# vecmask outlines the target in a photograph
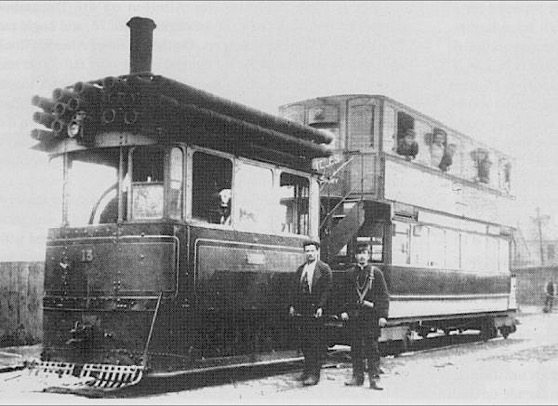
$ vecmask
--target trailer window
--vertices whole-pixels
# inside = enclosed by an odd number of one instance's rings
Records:
[[[445,264],[447,268],[454,269],[460,269],[460,255],[461,257],[460,248],[460,236],[458,231],[452,230],[446,230],[446,260]]]
[[[506,273],[510,271],[510,265],[509,261],[510,251],[510,245],[508,240],[500,239],[499,242],[499,251],[498,249],[499,257],[499,262],[498,260],[499,268],[500,273]]]
[[[394,222],[393,227],[392,250],[392,261],[393,265],[406,265],[410,264],[410,251],[409,247],[410,233],[410,225],[405,223],[399,222]]]

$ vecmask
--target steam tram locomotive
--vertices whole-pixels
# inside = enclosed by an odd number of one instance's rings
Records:
[[[120,388],[137,383],[147,371],[152,378],[236,365],[268,363],[288,359],[298,359],[296,335],[288,318],[288,291],[291,274],[303,260],[302,241],[319,237],[319,188],[317,172],[311,167],[312,159],[329,156],[332,152],[325,145],[332,139],[323,132],[226,100],[150,72],[153,20],[135,17],[128,22],[131,32],[130,75],[81,82],[54,90],[52,99],[35,96],[31,102],[42,110],[35,113],[33,119],[44,127],[33,130],[32,136],[39,141],[35,148],[47,152],[60,177],[61,226],[48,231],[45,268],[44,331],[42,361],[36,371],[60,375],[77,387]]]
[[[322,239],[322,255],[338,276],[349,265],[357,240],[369,241],[373,249],[372,261],[384,270],[392,297],[389,321],[380,340],[402,351],[413,330],[424,336],[437,329],[452,331],[478,327],[487,338],[515,331],[514,281],[509,271],[513,229],[507,206],[514,200],[509,192],[510,158],[384,96],[332,96],[281,106],[281,119],[151,73],[153,20],[135,17],[128,22],[131,32],[130,74],[82,82],[54,90],[52,98],[34,97],[32,103],[40,109],[32,118],[42,126],[30,134],[39,142],[35,148],[48,153],[59,176],[61,226],[48,231],[45,267],[43,354],[37,371],[68,378],[78,388],[114,389],[133,385],[146,376],[156,378],[231,366],[262,364],[300,358],[294,326],[288,318],[288,288],[292,273],[302,261],[302,242],[310,237]],[[399,137],[412,128],[417,144],[415,156],[397,154]],[[343,339],[337,321],[331,321],[330,345]],[[434,134],[444,133],[441,152],[435,150]],[[497,158],[497,174],[490,177],[489,159]],[[433,159],[446,159],[444,171]],[[457,146],[449,162],[450,143]]]
[[[512,158],[388,97],[377,95],[358,94],[321,97],[280,106],[280,116],[330,133],[333,137],[334,155],[314,160],[314,167],[321,172],[321,219],[322,255],[338,274],[352,262],[356,241],[368,241],[372,247],[372,262],[384,271],[391,296],[389,320],[380,340],[395,352],[404,351],[411,337],[425,337],[434,332],[454,333],[470,329],[478,330],[485,339],[496,337],[500,331],[504,338],[516,330],[515,278],[510,269],[514,246],[514,197],[511,193],[511,176]]]

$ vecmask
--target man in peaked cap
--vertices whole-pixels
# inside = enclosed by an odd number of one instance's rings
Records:
[[[369,263],[371,249],[369,243],[362,243],[357,246],[355,254],[356,264],[347,274],[344,281],[342,290],[344,298],[344,303],[341,310],[341,319],[345,321],[350,334],[351,344],[351,358],[353,366],[352,379],[345,383],[348,386],[362,386],[364,382],[364,359],[368,359],[368,370],[370,389],[383,390],[379,383],[380,375],[380,357],[378,341],[381,333],[381,327],[385,326],[387,322],[389,306],[389,295],[386,282],[382,271]]]

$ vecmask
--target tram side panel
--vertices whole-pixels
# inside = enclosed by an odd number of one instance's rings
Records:
[[[151,326],[161,307],[162,297],[172,296],[176,288],[177,270],[177,241],[168,227],[151,226],[143,229],[143,235],[131,234],[117,236],[117,225],[104,225],[92,230],[88,228],[51,229],[48,240],[45,267],[44,331],[44,348],[43,359],[47,361],[63,361],[81,363],[114,363],[124,365],[138,365],[142,363],[145,351],[149,350]]]
[[[296,349],[296,342],[292,322],[288,317],[288,306],[293,273],[303,260],[301,253],[301,238],[296,238],[254,234],[229,230],[201,228],[191,227],[192,242],[191,249],[195,287],[195,312],[198,319],[197,327],[200,333],[199,349],[204,357],[250,355],[257,359],[265,353],[284,351]]]

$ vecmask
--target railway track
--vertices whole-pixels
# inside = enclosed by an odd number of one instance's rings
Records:
[[[205,387],[232,384],[243,381],[260,379],[287,374],[295,375],[302,372],[303,362],[302,356],[295,360],[273,364],[243,367],[223,370],[217,370],[206,372],[194,372],[170,378],[145,378],[139,384],[111,393],[82,393],[82,395],[93,397],[118,398],[133,398],[172,392],[191,390]],[[413,338],[408,345],[408,349],[404,354],[422,353],[459,346],[484,340],[480,333],[467,331],[460,334],[446,335],[442,333],[432,333],[426,338]],[[322,368],[350,368],[350,346],[333,346],[328,351]],[[382,349],[383,356],[394,357],[385,353],[385,348]]]
[[[88,390],[77,390],[54,386],[46,388],[47,393],[69,393],[91,398],[139,398],[161,394],[191,390],[207,387],[241,383],[243,382],[283,376],[281,380],[288,382],[292,379],[294,385],[294,376],[303,371],[303,356],[282,362],[263,365],[253,365],[199,372],[192,372],[170,377],[161,378],[146,376],[136,385],[111,392],[92,389]],[[461,334],[453,334],[449,335],[432,333],[427,338],[411,337],[407,350],[404,354],[422,353],[483,341],[483,337],[479,333],[467,331]],[[351,365],[349,346],[337,345],[328,350],[323,366],[324,369],[333,368],[344,368],[349,369]],[[4,380],[33,379],[33,377],[25,374],[25,370],[15,369],[11,373],[3,374]],[[383,357],[395,357],[386,353],[388,349],[384,345],[381,349]],[[36,382],[28,382],[30,387],[37,387],[34,391],[46,389],[38,389]]]

